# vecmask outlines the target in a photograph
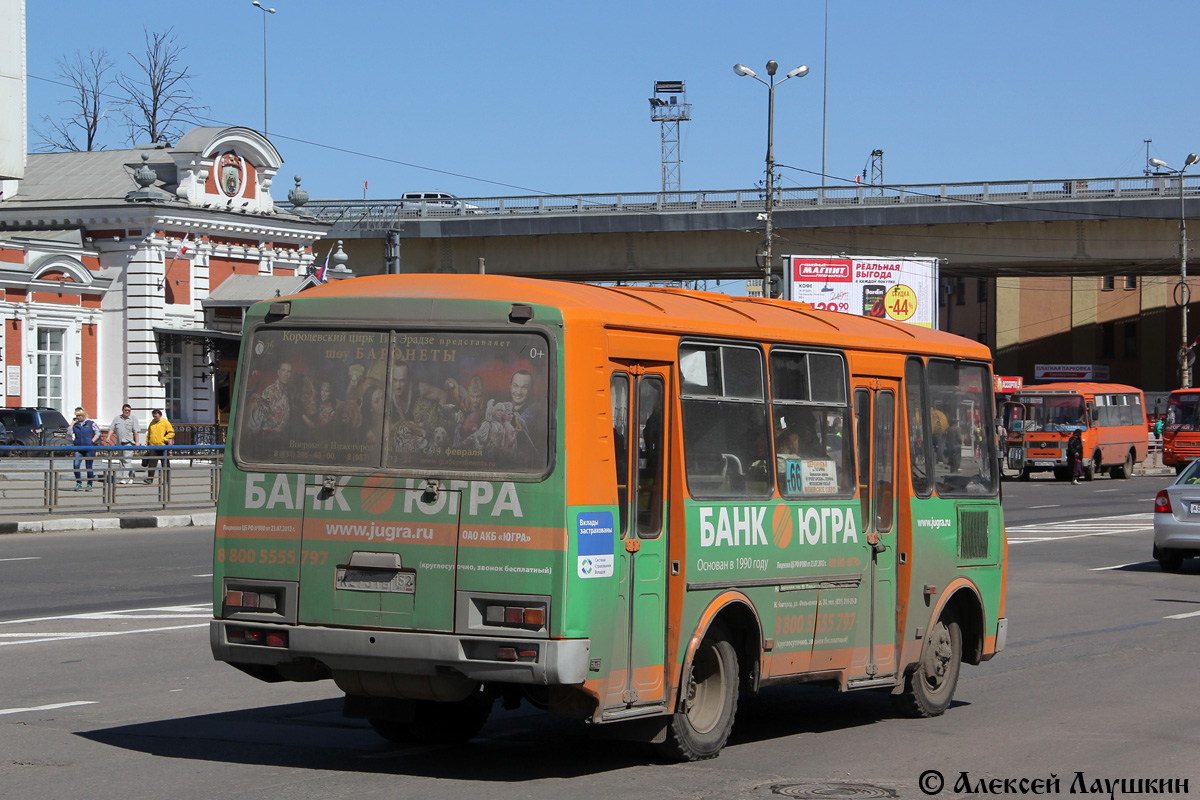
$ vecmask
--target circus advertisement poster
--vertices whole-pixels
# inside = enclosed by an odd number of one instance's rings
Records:
[[[249,345],[240,395],[238,456],[249,461],[438,472],[505,473],[543,470],[548,458],[549,345],[542,335],[527,333],[274,330],[258,332]]]

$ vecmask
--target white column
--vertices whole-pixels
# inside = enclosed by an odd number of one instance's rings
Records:
[[[148,237],[136,245],[129,258],[125,288],[125,350],[129,387],[129,400],[144,430],[152,408],[161,408],[165,400],[164,388],[158,376],[161,366],[153,327],[163,325],[165,304],[162,284],[165,274],[163,243]]]

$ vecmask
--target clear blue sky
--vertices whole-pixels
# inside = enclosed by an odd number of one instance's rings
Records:
[[[767,88],[731,70],[740,61],[765,76],[765,61],[778,60],[780,75],[804,62],[812,72],[776,90],[776,162],[809,171],[780,170],[783,185],[820,185],[824,70],[824,0],[765,3],[691,2],[386,2],[382,0],[270,0],[277,13],[267,18],[270,135],[286,161],[274,192],[281,200],[297,172],[313,198],[361,198],[365,179],[371,198],[395,197],[407,190],[442,190],[462,196],[655,191],[661,186],[659,125],[649,119],[654,80],[685,80],[693,119],[682,124],[683,189],[750,188],[763,178],[767,119]],[[1145,166],[1145,138],[1152,138],[1151,153],[1178,167],[1189,150],[1200,150],[1200,107],[1195,96],[1199,5],[1192,0],[1048,0],[977,3],[958,0],[829,0],[827,161],[830,185],[852,179],[868,165],[871,150],[883,149],[886,183],[1138,176]],[[196,95],[215,123],[263,127],[263,14],[247,0],[122,0],[26,0],[30,127],[62,111],[66,90],[38,78],[54,79],[55,59],[94,47],[107,49],[125,69],[143,46],[143,29],[178,32]],[[126,146],[124,129],[114,124],[105,137],[110,148]]]

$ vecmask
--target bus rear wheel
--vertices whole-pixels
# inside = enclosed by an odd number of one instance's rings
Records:
[[[962,643],[961,630],[956,620],[947,613],[943,613],[928,635],[923,645],[919,665],[906,676],[903,692],[891,696],[894,707],[902,715],[915,718],[939,716],[948,708],[953,698],[961,666],[962,656]]]
[[[698,647],[681,690],[681,703],[668,724],[666,741],[656,746],[659,754],[672,760],[693,761],[715,757],[725,744],[733,724],[738,699],[739,679],[738,656],[727,636],[719,629],[710,629]]]
[[[1131,477],[1133,473],[1134,463],[1134,453],[1131,449],[1126,457],[1125,461],[1121,465],[1115,466],[1110,469],[1110,475],[1112,478],[1125,479]]]

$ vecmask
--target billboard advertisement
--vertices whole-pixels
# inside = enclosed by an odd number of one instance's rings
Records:
[[[788,297],[793,300],[811,303],[815,308],[896,320],[931,328],[937,327],[937,302],[938,260],[934,258],[872,258],[787,255],[783,257],[788,283]]]

